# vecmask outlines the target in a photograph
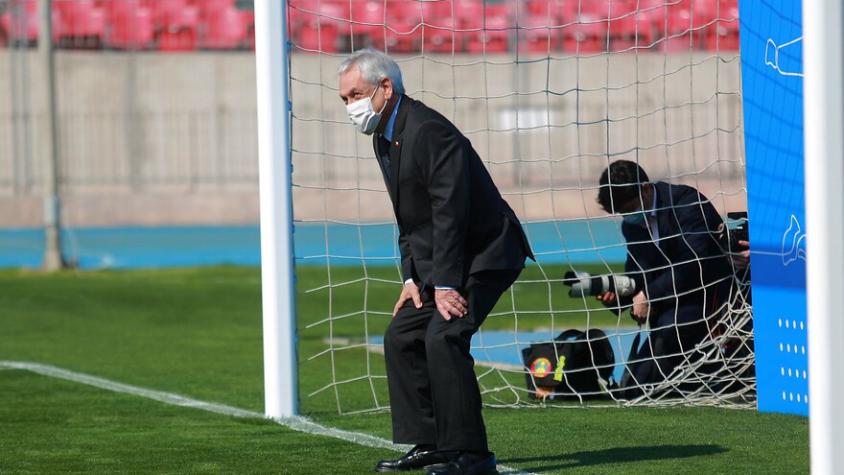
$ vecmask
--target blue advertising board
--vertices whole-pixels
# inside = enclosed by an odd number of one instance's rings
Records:
[[[797,0],[769,2],[754,0],[742,0],[740,6],[742,85],[746,153],[748,208],[750,227],[752,286],[758,401],[759,411],[808,415],[808,379],[806,317],[806,288],[803,129],[802,24],[801,2]]]

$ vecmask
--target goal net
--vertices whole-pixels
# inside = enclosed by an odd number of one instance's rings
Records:
[[[346,414],[389,407],[381,342],[401,287],[396,227],[392,209],[369,139],[353,130],[338,94],[337,66],[349,52],[369,47],[387,52],[399,62],[408,95],[443,113],[470,139],[506,200],[520,217],[537,257],[500,301],[473,340],[472,351],[485,403],[496,406],[605,404],[638,405],[696,404],[748,406],[756,401],[749,280],[741,268],[721,283],[726,291],[699,312],[694,324],[705,324],[707,334],[664,356],[680,363],[656,377],[640,381],[624,373],[644,353],[633,346],[653,344],[647,335],[665,328],[639,327],[626,309],[618,315],[591,296],[572,296],[564,278],[569,270],[599,275],[621,274],[628,255],[619,217],[610,216],[597,205],[599,176],[610,163],[622,159],[638,162],[654,181],[693,186],[705,196],[696,206],[713,206],[731,228],[737,225],[726,213],[746,210],[743,151],[737,3],[733,0],[430,0],[289,0],[287,8],[292,116],[293,193],[297,263],[301,396]],[[566,366],[560,358],[565,344],[552,345],[554,355],[534,365],[524,360],[523,350],[532,344],[549,343],[568,328],[585,332],[588,364]],[[580,371],[599,383],[592,391],[573,387]],[[609,343],[613,360],[600,357],[595,348]],[[548,390],[537,381],[554,375],[558,385]],[[740,251],[726,239],[724,253]]]

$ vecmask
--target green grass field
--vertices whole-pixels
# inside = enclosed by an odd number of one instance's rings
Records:
[[[215,267],[197,269],[41,274],[18,271],[0,271],[0,360],[40,362],[125,383],[261,412],[263,405],[259,269]],[[326,437],[303,434],[266,420],[233,418],[41,376],[25,371],[0,369],[0,473],[91,472],[352,474],[369,472],[376,459],[395,454]],[[808,473],[808,420],[801,417],[712,408],[661,409],[601,407],[597,408],[565,408],[487,409],[486,414],[491,446],[501,463],[528,471],[547,473]],[[324,425],[390,438],[390,418],[386,411],[339,416],[338,407],[347,412],[387,405],[383,379],[364,376],[383,374],[383,356],[358,348],[327,352],[327,338],[361,338],[365,326],[371,335],[383,331],[399,287],[378,279],[396,280],[396,269],[371,270],[365,275],[358,269],[298,268],[301,411]],[[539,327],[616,326],[620,321],[591,301],[586,313],[583,302],[566,298],[561,283],[516,284],[514,295],[520,330]],[[491,316],[484,328],[513,328],[513,318]],[[514,305],[508,295],[498,305],[502,312]],[[364,377],[354,382],[334,387],[331,382]],[[538,278],[538,269],[530,268],[523,278]],[[305,293],[330,282],[333,286]],[[345,318],[324,321],[329,314]]]

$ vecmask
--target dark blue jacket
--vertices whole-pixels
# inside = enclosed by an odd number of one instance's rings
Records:
[[[651,304],[651,316],[668,313],[679,321],[699,320],[706,305],[716,303],[726,297],[724,288],[729,286],[732,270],[729,260],[719,244],[719,236],[723,222],[719,214],[705,196],[692,187],[658,182],[654,184],[656,194],[656,216],[658,231],[658,240],[654,241],[650,230],[644,226],[622,223],[622,232],[627,243],[628,255],[625,266],[625,273],[637,280],[637,289],[644,289]]]

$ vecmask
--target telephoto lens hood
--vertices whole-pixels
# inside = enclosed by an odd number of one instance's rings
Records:
[[[635,280],[627,276],[615,274],[593,276],[587,272],[567,271],[563,280],[564,285],[570,286],[569,296],[575,298],[580,298],[588,296],[597,296],[607,292],[614,292],[620,297],[629,297],[636,293],[636,285]]]

